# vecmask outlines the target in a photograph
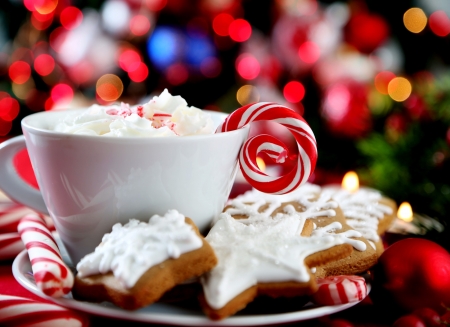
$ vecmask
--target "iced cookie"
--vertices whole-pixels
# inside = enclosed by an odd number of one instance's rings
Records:
[[[351,275],[361,273],[372,267],[377,261],[377,254],[375,250],[367,239],[363,237],[362,233],[349,226],[339,206],[339,203],[331,199],[331,195],[325,192],[321,192],[321,188],[317,185],[305,184],[293,192],[285,195],[274,195],[264,194],[255,190],[250,191],[229,202],[225,210],[236,218],[245,217],[257,213],[268,216],[273,216],[278,213],[293,214],[299,215],[314,223],[315,227],[328,228],[330,233],[352,233],[352,236],[348,239],[358,241],[352,244],[355,250],[351,255],[338,261],[334,261],[325,265],[317,266],[316,275],[321,277],[331,275]]]
[[[394,220],[397,207],[394,201],[381,195],[381,193],[373,189],[367,188],[361,188],[355,192],[350,192],[345,190],[338,186],[327,186],[322,188],[322,193],[329,195],[338,203],[344,214],[348,225],[360,232],[368,240],[372,247],[375,248],[379,256],[384,249],[380,236],[384,234]]]
[[[233,218],[229,212],[223,213],[205,238],[212,246],[218,258],[218,265],[201,277],[204,294],[200,299],[204,312],[212,319],[217,320],[225,318],[242,309],[258,295],[264,295],[272,297],[293,297],[313,294],[317,289],[315,279],[312,275],[309,268],[346,257],[352,253],[352,245],[359,247],[366,247],[362,241],[349,238],[360,234],[352,230],[340,233],[329,233],[334,229],[341,229],[340,223],[336,221],[334,226],[327,225],[323,227],[317,225],[309,232],[309,236],[301,235],[311,222],[299,212],[278,213],[271,215],[256,213],[250,213],[250,208],[249,215],[242,215],[237,219]],[[270,203],[265,208],[269,211]]]
[[[217,259],[211,247],[199,233],[193,222],[175,210],[170,210],[163,216],[154,215],[147,223],[131,219],[126,225],[117,224],[113,226],[112,232],[104,236],[102,242],[93,253],[87,255],[77,265],[78,272],[72,293],[76,299],[96,302],[109,301],[122,308],[133,310],[146,306],[159,300],[167,291],[189,279],[199,276],[213,268],[217,263]]]

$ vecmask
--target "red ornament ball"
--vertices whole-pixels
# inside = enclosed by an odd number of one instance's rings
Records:
[[[392,326],[393,327],[427,327],[423,321],[421,319],[414,315],[405,315],[396,320]]]
[[[380,257],[375,278],[377,278],[380,285],[392,298],[401,308],[410,311],[421,308],[426,307],[442,312],[444,309],[443,305],[450,306],[450,254],[442,247],[436,243],[425,239],[417,238],[408,238],[399,241],[389,246]]]

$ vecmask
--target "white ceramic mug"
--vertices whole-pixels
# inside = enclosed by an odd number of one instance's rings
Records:
[[[237,160],[239,151],[248,134],[248,128],[225,133],[176,137],[128,137],[120,138],[69,134],[52,131],[53,126],[70,111],[50,111],[29,115],[22,120],[23,136],[19,136],[0,144],[0,189],[16,201],[51,216],[62,241],[74,263],[93,250],[101,241],[103,235],[108,232],[115,223],[125,223],[132,218],[147,221],[153,214],[163,214],[170,209],[175,209],[194,220],[201,231],[207,229],[212,219],[222,211],[230,193],[238,167]],[[33,189],[18,176],[12,164],[14,155],[26,146],[41,191]],[[225,119],[226,113],[209,112],[217,127]]]

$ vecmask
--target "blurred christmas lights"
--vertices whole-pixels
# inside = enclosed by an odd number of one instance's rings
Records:
[[[260,101],[260,96],[259,92],[257,88],[251,85],[245,85],[241,87],[240,87],[237,92],[236,94],[236,98],[238,102],[241,106],[247,105],[247,104]]]
[[[379,93],[388,95],[388,85],[391,80],[395,77],[395,74],[389,71],[383,71],[378,73],[375,77],[374,82],[375,87]]]
[[[220,13],[214,17],[212,24],[213,29],[216,34],[220,36],[228,36],[229,34],[229,30],[230,24],[234,21],[234,17],[227,13]]]
[[[12,81],[17,84],[23,84],[30,78],[31,74],[31,70],[30,66],[27,62],[23,61],[15,61],[10,65],[9,70],[9,76]]]
[[[319,46],[315,43],[310,41],[306,41],[299,47],[298,54],[301,60],[302,60],[306,63],[311,64],[315,62],[319,59],[320,55],[320,50]]]
[[[402,77],[395,77],[389,82],[388,87],[388,93],[391,98],[396,101],[399,102],[405,101],[410,95],[412,91],[412,86],[411,84],[406,78]]]
[[[302,83],[301,83],[297,81],[290,81],[284,86],[283,90],[283,94],[286,100],[291,103],[297,103],[301,101],[304,97],[305,93],[305,89]]]
[[[176,63],[167,68],[166,73],[166,78],[170,84],[177,86],[186,82],[189,76],[189,73],[187,69],[184,64],[178,63]]]
[[[103,101],[109,102],[116,101],[121,95],[123,91],[123,84],[121,80],[117,75],[111,74],[106,74],[99,78],[96,84],[96,93]]]
[[[148,68],[146,64],[142,62],[140,62],[136,68],[132,70],[128,71],[128,75],[131,80],[135,82],[142,82],[148,77],[149,73],[149,72]]]
[[[237,42],[243,42],[247,41],[250,37],[252,33],[252,28],[248,21],[244,19],[237,19],[233,21],[232,21],[229,26],[229,34],[231,39]]]
[[[151,26],[150,21],[145,15],[135,15],[130,21],[130,30],[134,35],[138,36],[142,36],[148,33],[150,29]]]
[[[440,10],[432,13],[429,18],[429,24],[430,28],[435,35],[442,37],[444,37],[450,34],[450,20],[446,13],[444,11]]]
[[[53,57],[48,54],[41,54],[35,58],[34,64],[34,68],[37,73],[42,76],[46,76],[48,75],[54,70],[55,66],[55,62],[53,58]]]
[[[259,74],[261,69],[260,64],[256,58],[252,55],[248,53],[244,53],[239,56],[236,60],[236,69],[240,76],[245,79],[247,80],[251,80],[256,78]]]
[[[72,101],[74,94],[72,87],[67,84],[63,83],[59,83],[54,86],[51,91],[51,99],[55,105],[62,105],[67,104],[71,101]]]
[[[80,9],[77,8],[72,6],[70,6],[63,9],[60,14],[60,22],[63,27],[68,30],[74,29],[80,25],[83,19],[83,14]]]
[[[410,32],[415,33],[419,33],[426,27],[427,21],[427,17],[422,9],[418,8],[411,8],[405,12],[403,17],[403,21],[405,26]]]

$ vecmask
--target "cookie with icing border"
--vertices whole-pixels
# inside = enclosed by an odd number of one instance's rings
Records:
[[[304,229],[311,225],[310,221],[298,213],[277,213],[272,216],[259,213],[254,213],[233,217],[229,213],[225,212],[211,229],[206,238],[215,251],[219,261],[217,266],[201,277],[204,292],[200,298],[200,302],[204,311],[211,319],[218,320],[223,319],[242,309],[258,296],[283,297],[295,297],[313,294],[316,290],[317,286],[309,268],[346,257],[352,253],[352,246],[348,243],[363,243],[357,240],[350,240],[348,236],[354,236],[353,232],[329,233],[330,226],[315,226],[315,229],[305,234]],[[340,228],[340,223],[336,221],[332,228]]]
[[[169,258],[148,268],[137,280],[133,285],[127,285],[110,271],[86,276],[80,276],[80,273],[77,274],[72,292],[74,299],[93,302],[99,302],[108,301],[122,308],[130,310],[135,310],[153,303],[163,297],[166,292],[190,279],[195,278],[212,269],[217,263],[217,259],[213,250],[201,234],[191,219],[186,217],[183,223],[187,225],[192,231],[200,243],[196,248],[182,254],[175,258]],[[91,260],[109,260],[104,255],[103,258],[94,258]],[[165,246],[164,251],[174,251]],[[154,235],[153,237],[157,238],[161,235]],[[191,287],[188,287],[190,293],[192,291]],[[168,297],[173,299],[173,295]],[[153,238],[149,235],[149,239]]]
[[[255,190],[250,191],[229,202],[224,211],[232,214],[236,219],[257,213],[270,216],[280,213],[298,214],[304,216],[308,221],[312,221],[317,226],[322,227],[337,222],[342,226],[340,229],[334,228],[333,232],[338,233],[343,232],[350,233],[355,229],[348,225],[338,202],[331,198],[330,192],[322,192],[321,187],[311,184],[305,184],[293,192],[285,195],[275,195],[265,194]],[[350,275],[364,272],[376,264],[378,256],[374,248],[366,238],[362,237],[361,233],[358,230],[351,239],[357,240],[365,244],[361,247],[355,247],[355,251],[348,257],[328,264],[317,267],[317,276],[327,276],[331,274],[341,274]]]
[[[397,206],[393,200],[384,196],[378,191],[374,189],[363,187],[354,192],[350,192],[335,185],[322,187],[322,192],[330,196],[339,203],[348,224],[363,235],[368,240],[372,247],[376,249],[379,257],[384,250],[384,246],[382,242],[381,237],[394,221],[396,216]]]

